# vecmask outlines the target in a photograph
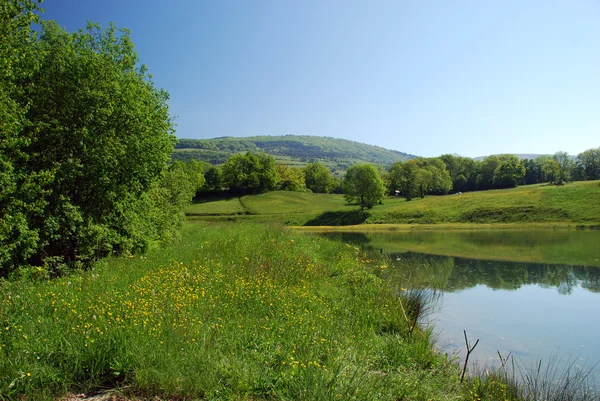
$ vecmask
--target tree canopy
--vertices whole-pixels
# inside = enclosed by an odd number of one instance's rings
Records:
[[[175,142],[173,124],[167,108],[168,93],[155,88],[144,66],[137,68],[138,59],[128,32],[110,25],[104,30],[96,24],[70,34],[51,21],[43,21],[39,39],[30,31],[29,23],[35,19],[35,2],[10,1],[0,8],[0,60],[7,65],[0,78],[0,123],[1,141],[0,178],[3,188],[0,200],[0,266],[5,274],[20,266],[36,266],[54,272],[62,266],[84,266],[95,259],[114,253],[135,252],[163,239],[165,232],[157,228],[162,224],[157,213],[157,190],[168,176],[165,169]]]
[[[315,193],[329,193],[336,187],[337,181],[329,169],[324,165],[318,162],[314,162],[307,165],[303,168],[306,185],[306,187]]]
[[[236,154],[230,157],[222,167],[224,185],[234,192],[241,194],[258,194],[270,191],[276,188],[277,180],[277,174],[274,157],[263,153],[257,155],[250,152],[244,154]]]
[[[350,167],[343,181],[344,198],[349,202],[359,201],[361,209],[370,208],[384,199],[385,192],[385,188],[378,171],[373,165],[367,164],[357,164]]]

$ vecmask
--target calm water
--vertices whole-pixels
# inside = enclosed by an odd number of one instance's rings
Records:
[[[600,231],[524,231],[449,231],[328,234],[372,252],[384,253],[391,258],[385,276],[393,287],[436,288],[443,290],[438,305],[430,318],[439,334],[438,345],[448,353],[463,356],[465,351],[463,330],[466,330],[473,343],[479,337],[479,344],[470,358],[481,365],[498,361],[498,351],[504,356],[512,354],[528,365],[540,359],[560,358],[563,362],[577,360],[576,364],[589,366],[600,362]]]

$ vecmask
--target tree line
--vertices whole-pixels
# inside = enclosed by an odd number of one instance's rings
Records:
[[[363,208],[370,208],[382,201],[386,194],[402,196],[407,200],[432,194],[436,195],[481,190],[510,188],[525,184],[546,183],[561,185],[568,181],[600,179],[600,148],[587,150],[574,158],[563,152],[558,152],[552,156],[540,156],[534,159],[519,159],[516,155],[507,154],[490,156],[480,161],[448,154],[433,158],[416,158],[406,161],[398,161],[386,169],[366,163],[360,163],[350,166],[342,179],[337,180],[327,166],[318,162],[310,163],[302,168],[289,166],[285,164],[277,164],[273,156],[262,153],[255,154],[250,152],[231,155],[221,167],[202,162],[188,161],[204,167],[205,183],[198,192],[206,192],[227,190],[238,195],[257,194],[274,190],[307,191],[318,193],[343,193],[348,202],[355,202]],[[186,164],[178,161],[173,164]]]

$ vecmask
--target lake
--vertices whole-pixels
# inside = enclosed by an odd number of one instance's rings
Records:
[[[501,356],[513,355],[527,367],[541,359],[546,362],[553,358],[561,366],[573,362],[576,370],[580,366],[589,367],[600,362],[600,231],[537,229],[539,230],[401,231],[358,233],[330,233],[326,235],[354,245],[366,251],[387,255],[389,268],[381,275],[395,288],[436,288],[442,292],[428,321],[434,324],[438,339],[438,347],[450,354],[464,357],[465,347],[463,330],[467,331],[471,343],[481,340],[469,358],[480,366],[495,364]],[[600,384],[597,371],[594,380]]]

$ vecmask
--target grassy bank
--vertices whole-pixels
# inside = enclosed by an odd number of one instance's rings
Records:
[[[208,202],[199,202],[186,209],[189,217],[196,220],[217,220],[221,219],[238,220],[259,218],[263,221],[274,221],[290,225],[328,226],[366,224],[511,224],[537,223],[571,225],[594,225],[600,223],[600,181],[573,182],[563,186],[539,184],[501,190],[494,190],[442,196],[430,196],[408,202],[398,197],[388,197],[383,204],[366,211],[359,211],[357,205],[346,205],[342,195],[334,195],[284,192],[278,191],[260,195],[240,197],[235,200],[219,200]]]
[[[410,334],[397,296],[375,274],[386,266],[364,263],[356,248],[272,226],[245,224],[187,225],[180,244],[137,258],[111,260],[97,266],[94,270],[51,281],[2,283],[0,294],[0,399],[51,399],[69,392],[84,393],[102,388],[121,387],[133,394],[196,399],[407,399],[416,400],[456,398],[468,391],[459,385],[457,367],[432,349],[429,331],[417,330]]]

